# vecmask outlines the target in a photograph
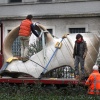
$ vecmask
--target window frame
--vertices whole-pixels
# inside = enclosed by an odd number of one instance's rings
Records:
[[[5,35],[4,33],[5,37],[4,35],[5,38],[9,33],[9,32],[15,28],[17,27],[6,27],[5,30]],[[12,49],[12,54],[13,52],[13,47]]]
[[[79,25],[66,25],[66,32],[69,33],[70,33],[69,30],[71,28],[85,28],[85,31],[88,32],[88,25],[86,24],[82,25],[78,24]]]
[[[69,32],[71,33],[85,33],[86,32],[86,28],[84,27],[82,28],[69,28]],[[73,31],[74,32],[72,32],[72,31]],[[82,32],[83,31],[85,32]]]
[[[4,35],[5,38],[8,34],[8,31],[14,29],[16,27],[5,27],[5,35],[4,33],[5,37]]]
[[[52,29],[52,35],[56,36],[55,35],[55,26],[46,26],[47,30],[50,29]]]

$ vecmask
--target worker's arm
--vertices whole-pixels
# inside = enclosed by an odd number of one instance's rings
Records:
[[[84,46],[85,50],[83,57],[84,59],[86,57],[88,49],[86,41],[84,43],[85,48]]]
[[[39,34],[36,32],[33,24],[31,24],[31,30],[36,37],[39,37]]]
[[[89,77],[86,81],[85,84],[86,86],[90,86],[93,80],[93,77],[91,73]]]
[[[85,83],[86,86],[89,86],[90,84],[90,80],[88,78],[87,81]]]

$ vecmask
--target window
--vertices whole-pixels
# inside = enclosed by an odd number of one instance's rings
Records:
[[[49,31],[52,36],[55,36],[55,26],[46,26],[47,30]]]
[[[37,46],[37,48],[41,49],[38,51],[42,50],[42,39],[38,42],[37,43],[38,48]],[[53,29],[47,29],[51,34],[52,36],[53,34]],[[44,36],[45,40],[45,44],[46,42],[46,38]]]
[[[37,0],[40,2],[51,2],[53,0]]]
[[[88,24],[78,24],[74,25],[66,25],[66,32],[71,33],[85,33],[89,31],[88,28]]]
[[[47,29],[51,34],[52,36],[53,34],[53,29]]]
[[[85,33],[85,28],[69,28],[69,32],[72,33]]]
[[[15,38],[17,39],[13,42],[12,48],[12,52],[13,56],[21,56],[21,47],[19,38]],[[8,33],[11,31],[9,28]]]
[[[22,0],[9,0],[9,3],[15,3],[22,2]]]

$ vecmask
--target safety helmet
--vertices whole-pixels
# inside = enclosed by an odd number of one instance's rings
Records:
[[[98,66],[96,65],[94,65],[93,68],[93,70],[98,70]]]

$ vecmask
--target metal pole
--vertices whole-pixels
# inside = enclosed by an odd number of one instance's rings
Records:
[[[42,35],[42,41],[43,51],[44,63],[44,67],[46,63],[46,51],[45,46],[45,42],[44,31]]]

